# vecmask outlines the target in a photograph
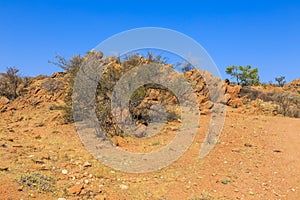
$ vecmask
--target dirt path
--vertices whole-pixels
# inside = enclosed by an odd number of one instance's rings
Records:
[[[8,112],[1,114],[0,123],[0,199],[58,199],[59,197],[69,199],[206,199],[300,199],[300,119],[237,114],[235,110],[228,109],[226,120],[220,142],[209,155],[203,159],[198,158],[199,150],[207,129],[208,116],[203,116],[200,120],[202,125],[193,143],[189,149],[179,160],[167,167],[155,172],[140,174],[130,174],[116,171],[97,162],[85,149],[79,139],[73,126],[55,123],[55,116],[59,115],[58,111],[49,111],[45,106],[35,110],[17,110],[12,114]],[[38,192],[35,186],[31,188],[19,184],[21,177],[28,176],[36,173],[40,173],[56,180],[53,191],[46,190]],[[124,149],[138,149],[131,140],[123,141]],[[146,146],[164,144],[149,141],[140,143],[141,147]],[[161,136],[162,141],[167,141],[170,137],[166,134]]]

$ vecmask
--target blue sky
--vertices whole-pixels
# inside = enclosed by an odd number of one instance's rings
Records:
[[[142,27],[162,27],[172,29],[183,33],[193,38],[205,48],[217,65],[223,77],[227,77],[224,72],[226,67],[232,65],[251,65],[259,68],[260,76],[263,82],[267,82],[282,74],[290,81],[300,76],[300,1],[257,0],[191,1],[158,1],[154,0],[148,1],[99,1],[55,0],[33,1],[0,0],[0,71],[5,71],[7,66],[14,66],[20,69],[22,75],[34,76],[40,74],[49,74],[62,70],[50,64],[47,60],[54,60],[55,55],[59,54],[67,58],[76,54],[83,54],[96,46],[102,41],[115,34],[130,29]]]

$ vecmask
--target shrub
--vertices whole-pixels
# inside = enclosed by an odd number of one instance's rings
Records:
[[[114,87],[123,75],[133,68],[144,64],[155,63],[164,64],[165,61],[159,56],[155,57],[151,52],[146,55],[149,57],[144,57],[136,53],[123,56],[122,59],[114,57],[108,57],[104,59],[102,53],[93,51],[88,53],[84,58],[77,56],[72,57],[69,61],[60,56],[56,56],[57,61],[52,63],[64,69],[67,73],[69,86],[67,92],[67,96],[65,100],[66,105],[65,109],[65,115],[64,117],[67,123],[73,122],[72,103],[72,96],[74,81],[74,79],[82,63],[91,56],[97,60],[99,59],[99,63],[105,64],[106,68],[104,70],[100,80],[99,81],[96,92],[96,102],[95,109],[97,118],[102,129],[108,137],[117,136],[124,136],[124,132],[117,125],[112,113],[111,104],[112,95]],[[167,89],[160,87],[162,86],[148,84],[150,85],[140,86],[131,96],[129,100],[129,107],[128,114],[131,115],[136,124],[142,123],[147,124],[150,120],[148,112],[150,104],[144,105],[146,104],[140,105],[141,103],[147,95],[148,90],[152,88],[165,91]],[[176,119],[176,113],[170,113],[167,117],[171,119]],[[54,90],[56,88],[49,84],[49,88]],[[126,114],[122,111],[119,111],[122,116]],[[170,96],[171,95],[167,95],[166,98]]]
[[[276,78],[275,79],[275,80],[278,84],[278,86],[283,87],[285,84],[286,83],[285,76],[281,76]]]
[[[273,97],[275,102],[279,105],[279,107],[278,112],[283,115],[285,116],[299,118],[300,116],[300,97],[296,95],[288,94],[280,94],[276,93]]]
[[[66,123],[70,123],[74,122],[72,108],[72,96],[74,81],[74,79],[84,59],[84,58],[79,55],[74,56],[68,60],[63,57],[59,55],[56,55],[56,61],[49,61],[49,63],[51,63],[63,69],[63,70],[67,72],[68,76],[68,85],[66,93],[65,101],[66,105],[64,108],[64,118]],[[54,85],[50,83],[48,88],[51,92],[55,90],[61,86],[55,85]]]
[[[54,192],[55,190],[55,179],[46,175],[43,175],[39,173],[34,173],[30,174],[26,174],[21,176],[18,182],[21,184],[39,192]]]
[[[8,67],[6,73],[1,73],[0,76],[0,95],[7,97],[9,99],[16,99],[18,96],[17,90],[19,86],[22,82],[22,78],[18,75],[19,70],[16,68],[12,67]]]

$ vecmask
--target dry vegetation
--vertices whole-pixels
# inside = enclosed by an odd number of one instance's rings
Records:
[[[300,151],[299,146],[300,118],[300,78],[281,87],[270,84],[246,87],[225,85],[226,91],[227,117],[219,143],[205,159],[198,159],[199,150],[206,133],[214,104],[210,101],[208,88],[201,74],[206,73],[193,69],[184,72],[185,79],[190,82],[197,95],[201,117],[201,124],[194,142],[188,150],[179,160],[167,167],[157,171],[143,174],[130,174],[114,170],[100,163],[90,155],[81,143],[74,126],[72,112],[72,87],[76,73],[80,64],[86,57],[76,56],[68,62],[59,56],[57,62],[66,72],[56,73],[51,76],[41,76],[33,78],[21,78],[15,68],[11,68],[0,76],[1,95],[0,100],[0,199],[135,199],[299,199],[300,195]],[[113,144],[125,150],[136,152],[150,152],[162,147],[169,143],[176,133],[179,124],[178,101],[172,92],[161,86],[153,84],[141,87],[130,96],[130,113],[138,126],[147,126],[150,122],[148,110],[152,105],[163,104],[168,108],[167,122],[163,129],[155,136],[148,138],[136,138],[127,135],[118,128],[111,114],[110,106],[111,94],[114,85],[125,72],[144,63],[153,62],[163,64],[167,68],[171,68],[160,57],[132,55],[123,60],[110,58],[107,69],[97,90],[97,115],[100,123]],[[217,81],[210,75],[210,82]]]

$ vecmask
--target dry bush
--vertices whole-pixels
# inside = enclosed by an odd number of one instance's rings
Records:
[[[74,56],[68,60],[63,57],[59,55],[56,55],[56,61],[49,61],[49,63],[51,63],[65,70],[68,75],[68,85],[66,93],[65,101],[66,105],[64,108],[64,115],[65,123],[70,123],[74,122],[72,108],[72,96],[74,81],[76,75],[84,59],[84,58],[79,55]],[[51,94],[62,88],[64,84],[62,82],[50,81],[43,85],[47,91],[48,90]]]
[[[7,97],[9,99],[16,99],[18,96],[17,90],[19,86],[22,82],[22,78],[18,75],[19,70],[13,67],[8,67],[6,73],[1,73],[0,76],[0,95],[3,96]]]
[[[290,93],[274,92],[265,93],[261,91],[248,87],[244,87],[241,89],[240,96],[242,97],[246,97],[252,100],[260,99],[265,102],[272,102],[277,105],[276,111],[277,109],[278,114],[281,114],[285,116],[299,118],[300,116],[300,97],[299,95]]]
[[[58,92],[62,90],[63,90],[65,85],[64,85],[63,81],[59,80],[49,79],[42,84],[42,88],[44,89],[52,95],[53,95]]]
[[[273,100],[272,96],[271,96],[260,91],[255,89],[253,89],[249,87],[243,87],[240,92],[240,96],[242,97],[247,96],[250,100],[261,99],[264,101],[273,101]]]
[[[283,115],[286,116],[291,117],[300,118],[300,98],[298,95],[288,94],[281,94],[275,93],[273,96],[274,100],[279,106],[278,112]]]
[[[38,173],[32,173],[30,174],[26,174],[21,176],[18,182],[23,185],[29,187],[29,188],[38,192],[55,192],[56,188],[55,187],[55,183],[56,181],[52,177]]]

